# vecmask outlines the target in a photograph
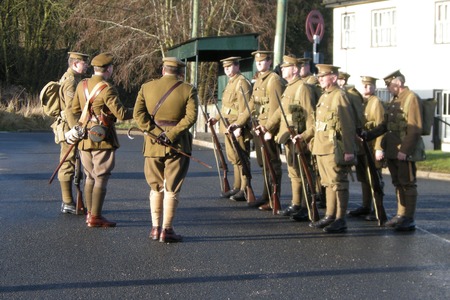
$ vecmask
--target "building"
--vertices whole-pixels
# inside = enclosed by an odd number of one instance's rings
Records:
[[[348,83],[359,87],[361,74],[381,78],[398,69],[406,76],[406,84],[422,98],[434,98],[438,100],[436,115],[442,121],[436,120],[433,134],[424,138],[428,149],[440,149],[450,152],[450,82],[448,72],[450,68],[450,0],[322,0],[322,4],[333,9],[333,64],[341,67],[341,70],[351,74]],[[383,80],[378,80],[377,85],[380,96],[387,101],[389,96],[385,89]]]

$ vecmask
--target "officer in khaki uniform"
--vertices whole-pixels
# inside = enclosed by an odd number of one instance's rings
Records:
[[[143,152],[145,159],[144,171],[147,182],[151,189],[149,197],[152,222],[151,239],[169,243],[182,242],[182,236],[176,234],[173,228],[173,222],[178,204],[180,191],[189,167],[190,159],[164,145],[164,142],[186,153],[192,153],[192,136],[189,130],[197,120],[198,100],[197,91],[193,86],[178,79],[184,68],[185,64],[175,57],[165,57],[163,61],[162,78],[151,81],[142,85],[137,97],[134,109],[134,118],[140,129],[152,133],[154,137],[146,135],[144,141],[144,148]]]
[[[85,181],[84,191],[86,206],[88,212],[86,221],[89,227],[114,227],[117,223],[109,221],[102,216],[102,210],[107,190],[107,184],[112,171],[115,165],[115,151],[120,147],[115,127],[115,123],[116,119],[123,120],[131,119],[133,111],[123,105],[119,98],[117,89],[112,84],[106,81],[111,77],[113,70],[113,58],[111,54],[105,53],[101,53],[93,58],[91,64],[94,68],[94,74],[91,78],[83,80],[78,84],[72,105],[72,112],[76,120],[83,124],[85,116],[87,121],[86,128],[86,132],[81,135],[75,125],[66,135],[66,141],[75,142],[81,138],[78,145],[81,155],[81,159],[86,176]],[[94,99],[87,115],[82,113],[87,101],[85,94],[85,83],[87,83],[87,94],[92,93],[94,89],[100,92]],[[103,140],[97,142],[97,136],[94,131],[96,127],[105,130],[105,135]],[[104,89],[98,88],[100,85]]]
[[[362,134],[369,140],[385,133],[382,144],[390,173],[392,178],[392,182],[396,189],[397,205],[397,214],[384,225],[392,227],[399,231],[408,231],[416,229],[414,220],[417,198],[416,166],[415,162],[423,159],[422,152],[424,145],[421,137],[422,127],[422,108],[420,98],[405,85],[405,76],[398,70],[383,78],[387,87],[393,97],[388,105],[383,123],[371,130]]]
[[[294,56],[285,55],[281,64],[282,76],[287,82],[286,88],[281,98],[281,102],[289,124],[297,134],[303,133],[305,129],[311,127],[313,123],[314,105],[313,107],[314,97],[312,88],[301,80],[299,73],[301,63],[299,59]],[[296,146],[290,138],[290,132],[284,119],[281,109],[278,108],[262,129],[266,133],[265,138],[269,139],[278,132],[275,137],[276,143],[285,145],[286,157],[288,168],[288,175],[291,179],[292,197],[291,205],[280,212],[281,215],[288,216],[294,216],[297,221],[307,220],[308,216],[307,207],[306,203],[307,199],[303,199],[302,184],[307,184],[302,182],[298,157]],[[306,146],[304,151],[307,151]]]
[[[369,76],[361,76],[361,81],[363,88],[362,94],[364,101],[363,103],[365,122],[363,129],[367,131],[372,129],[379,125],[383,122],[385,110],[381,101],[375,94],[377,78]],[[367,176],[368,168],[366,157],[366,153],[363,151],[362,155],[358,154],[356,173],[358,181],[361,182],[362,192],[362,206],[348,212],[350,216],[365,216],[366,220],[372,221],[376,220],[375,212],[371,210],[373,199],[372,190]],[[379,172],[381,174],[383,155],[383,151],[381,145],[382,135],[375,140],[368,143],[370,149]],[[380,195],[376,195],[377,198]],[[363,149],[361,144],[361,149]]]
[[[258,120],[258,124],[264,126],[279,106],[277,98],[281,96],[285,88],[285,82],[280,76],[270,69],[272,62],[273,51],[263,51],[259,50],[252,53],[255,59],[256,67],[259,73],[253,86],[252,99],[254,106],[255,116]],[[263,211],[272,210],[272,205],[269,201],[269,195],[272,195],[271,187],[271,177],[269,172],[264,164],[264,158],[261,149],[261,139],[254,133],[254,141],[257,160],[260,167],[263,167],[265,182],[261,199],[258,200],[256,205]],[[279,147],[272,138],[266,142],[266,150],[275,173],[278,186],[277,192],[279,196],[282,176],[282,165]]]
[[[234,134],[246,159],[242,162],[235,151],[230,137],[227,135],[225,139],[225,149],[228,160],[232,163],[234,172],[234,179],[233,188],[228,192],[222,193],[222,197],[229,198],[234,201],[246,201],[245,190],[248,184],[247,177],[242,174],[242,164],[246,163],[250,170],[250,141],[252,137],[250,129],[250,115],[244,102],[247,99],[251,99],[251,95],[252,89],[251,85],[247,78],[240,73],[239,61],[242,57],[230,57],[221,60],[225,73],[229,79],[227,85],[224,90],[222,96],[222,103],[221,114],[229,124],[228,129],[221,121],[220,128],[220,132],[225,133]],[[209,118],[208,122],[214,125],[220,117],[219,116]],[[248,104],[251,110],[253,109],[253,102],[250,100]],[[242,94],[241,87],[242,89],[245,95]]]
[[[60,79],[61,113],[52,126],[64,134],[70,130],[76,123],[71,116],[72,99],[73,99],[77,85],[85,76],[88,66],[88,61],[89,55],[77,52],[68,52],[69,56],[68,61],[68,68],[67,70]],[[72,182],[74,177],[75,165],[75,155],[76,149],[74,147],[61,166],[58,172],[58,181],[59,179],[62,195],[61,213],[76,214],[76,206],[73,199],[72,190]],[[65,139],[58,139],[58,142],[61,148],[60,151],[60,162],[62,160],[69,149],[71,145],[68,144]]]
[[[307,131],[313,131],[314,139],[312,147],[312,154],[316,156],[322,185],[325,186],[326,196],[326,213],[324,217],[318,221],[310,223],[310,227],[321,228],[328,233],[344,232],[347,228],[345,217],[349,199],[349,186],[348,175],[355,160],[356,150],[355,140],[356,134],[356,129],[354,121],[355,115],[350,101],[348,98],[347,93],[338,86],[337,81],[339,67],[325,64],[317,64],[318,76],[320,84],[324,91],[316,108],[315,126]]]

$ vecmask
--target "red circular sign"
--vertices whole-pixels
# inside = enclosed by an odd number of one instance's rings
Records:
[[[318,35],[320,37],[320,41],[322,39],[324,32],[324,21],[323,17],[319,11],[317,10],[312,10],[308,15],[306,21],[306,34],[310,42],[314,42],[314,38],[313,40],[314,35]]]

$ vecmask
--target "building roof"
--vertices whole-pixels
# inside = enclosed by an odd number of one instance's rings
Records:
[[[185,61],[196,61],[197,58],[199,62],[217,62],[226,57],[237,56],[244,58],[251,57],[253,62],[252,52],[258,49],[259,44],[258,39],[259,33],[250,33],[248,34],[223,36],[203,37],[191,39],[177,45],[169,49],[168,50],[167,56],[173,56]]]
[[[360,4],[371,3],[376,2],[387,1],[385,0],[322,0],[322,5],[324,5],[326,7],[331,8],[338,7],[355,5]]]

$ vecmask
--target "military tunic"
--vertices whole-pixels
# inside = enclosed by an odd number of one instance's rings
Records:
[[[189,130],[197,121],[198,105],[197,91],[191,84],[183,83],[173,90],[153,116],[155,121],[158,126],[152,126],[150,119],[150,114],[152,114],[156,105],[162,97],[178,80],[176,75],[165,74],[162,78],[143,84],[138,94],[134,109],[134,118],[139,127],[143,130],[148,131],[157,136],[162,132],[161,128],[165,131],[166,135],[173,144],[170,145],[188,154],[192,153],[192,136]],[[146,175],[146,179],[152,190],[160,192],[164,187],[164,180],[167,191],[176,193],[180,190],[189,166],[189,159],[166,146],[156,143],[154,138],[149,136],[145,136],[143,153],[146,159],[146,167],[144,171]]]
[[[382,195],[373,194],[372,191],[371,183],[368,177],[369,168],[367,158],[368,153],[365,152],[361,141],[358,140],[359,149],[357,160],[357,164],[355,168],[357,179],[361,183],[362,191],[362,207],[367,209],[371,208],[374,196],[382,197]],[[383,105],[378,97],[373,95],[363,99],[364,119],[365,123],[363,127],[364,130],[371,130],[383,122],[384,118],[384,109]],[[384,163],[376,160],[375,155],[375,150],[382,150],[381,145],[381,141],[382,137],[380,136],[375,140],[367,143],[369,148],[371,151],[370,155],[371,155],[377,169],[381,169]],[[379,174],[381,174],[381,170],[380,170]]]
[[[348,176],[351,166],[349,163],[344,161],[344,153],[356,155],[355,137],[356,133],[353,109],[345,91],[341,90],[336,84],[324,91],[316,108],[316,119],[314,129],[314,140],[312,148],[312,154],[316,156],[321,180],[321,184],[325,187],[326,193],[326,216],[336,217],[336,219],[341,219],[345,218],[349,197],[349,187]]]
[[[314,96],[311,87],[303,82],[298,76],[291,81],[287,83],[286,88],[281,99],[283,109],[290,127],[293,127],[295,133],[300,134],[304,132],[307,128],[312,127],[313,122],[314,106],[313,107]],[[279,126],[279,131],[275,138],[277,143],[286,145],[286,157],[288,168],[288,175],[291,181],[293,195],[292,205],[300,205],[300,198],[302,183],[298,157],[295,153],[297,152],[295,146],[290,138],[290,131],[285,121],[280,108],[278,108],[269,120],[266,125],[267,130],[275,135],[275,131]]]
[[[279,75],[272,71],[267,71],[257,77],[256,81],[253,86],[252,98],[253,100],[255,112],[259,125],[265,125],[267,121],[273,114],[279,106],[277,97],[280,98],[285,88],[285,82]],[[281,171],[282,164],[278,147],[274,140],[272,139],[265,142],[266,146],[265,151],[267,152],[269,159],[276,176],[277,184],[281,184],[282,169]],[[261,139],[264,136],[257,136],[254,134],[255,149],[257,161],[260,167],[264,167],[263,159],[264,160],[261,148],[262,146]],[[265,181],[264,189],[262,198],[264,200],[268,199],[268,193],[267,184],[270,184],[270,174],[266,167],[264,171]]]
[[[83,79],[83,75],[75,72],[70,66],[59,81],[61,85],[60,89],[61,103],[61,114],[52,126],[58,128],[63,134],[70,130],[75,124],[71,111],[72,102],[77,85]],[[63,181],[70,181],[73,179],[75,168],[75,149],[74,147],[58,171],[58,180]],[[61,148],[60,151],[60,161],[61,161],[71,146],[66,143],[65,139],[60,139],[59,143]]]
[[[238,171],[242,168],[242,164],[245,163],[250,167],[250,144],[251,136],[249,120],[250,120],[250,115],[244,101],[249,101],[249,106],[252,111],[253,107],[253,102],[250,97],[252,89],[250,82],[239,72],[229,79],[229,80],[222,94],[222,103],[221,114],[229,124],[235,124],[242,129],[241,135],[237,139],[238,143],[246,158],[246,162],[241,162],[233,147],[232,141],[230,137],[225,138],[225,150],[227,155],[227,159],[234,165],[234,183],[233,189],[238,189],[243,190],[247,185],[247,181],[246,177],[242,175],[242,171]],[[220,127],[220,133],[226,133],[227,131],[226,125],[221,122]],[[241,87],[245,94],[245,98],[241,91]],[[216,119],[220,119],[220,116],[216,116]]]
[[[417,194],[415,155],[416,151],[423,147],[423,142],[421,137],[422,127],[422,109],[419,97],[407,87],[402,91],[389,102],[383,123],[369,132],[377,137],[385,132],[382,142],[382,146],[385,152],[387,163],[392,179],[392,183],[396,187],[398,208],[397,209],[397,215],[414,218]],[[400,151],[407,155],[407,160],[398,160],[397,156]]]
[[[91,92],[96,84],[103,81],[107,86],[99,93],[91,105],[92,114],[86,125],[87,132],[93,125],[99,125],[98,118],[103,114],[109,121],[108,127],[104,140],[100,142],[95,142],[90,139],[87,134],[78,142],[78,149],[81,150],[81,156],[84,169],[87,176],[87,180],[92,180],[102,182],[102,185],[105,189],[111,172],[115,164],[114,151],[120,146],[115,128],[115,119],[126,120],[132,118],[132,110],[125,107],[122,103],[119,98],[117,89],[110,83],[104,81],[102,76],[98,75],[94,75],[90,78],[86,79],[89,93]],[[86,102],[86,100],[83,81],[78,84],[73,100],[72,107],[72,112],[78,121]],[[93,157],[93,153],[102,154],[97,156],[98,160]],[[107,156],[104,160],[100,159],[101,155]]]
[[[322,93],[322,89],[318,81],[317,77],[312,74],[311,74],[303,77],[302,78],[303,82],[310,85],[312,87],[314,94],[314,106],[316,105]]]

